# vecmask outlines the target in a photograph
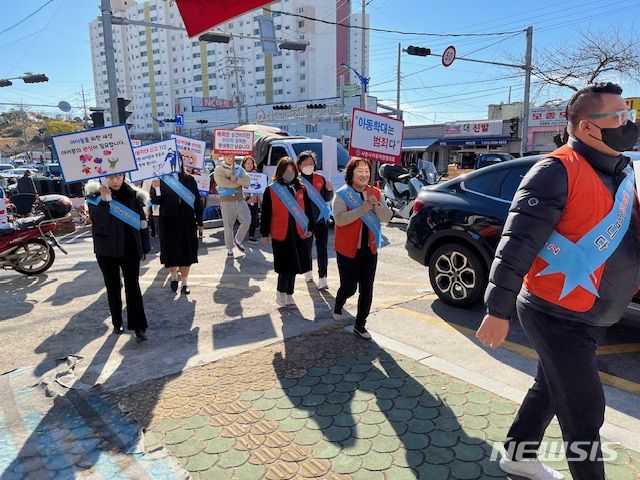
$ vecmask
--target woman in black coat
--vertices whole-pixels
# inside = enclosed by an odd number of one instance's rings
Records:
[[[120,271],[123,275],[127,308],[127,329],[135,331],[137,341],[141,342],[147,339],[145,333],[148,326],[143,304],[139,280],[140,261],[145,258],[150,249],[146,217],[144,211],[144,205],[148,198],[146,193],[124,182],[124,174],[117,174],[106,178],[106,186],[102,186],[97,182],[89,182],[85,189],[89,206],[89,212],[91,220],[95,254],[104,279],[107,292],[114,334],[123,334],[122,305]],[[114,201],[118,202],[133,212],[133,220],[139,227],[138,229],[113,215],[111,204]]]
[[[191,264],[198,262],[198,234],[202,235],[203,229],[203,208],[199,191],[195,179],[181,170],[177,179],[195,198],[193,205],[187,204],[165,181],[153,180],[151,194],[151,200],[153,204],[160,205],[159,224],[161,252],[161,262],[171,271],[171,279],[170,286],[173,293],[178,291],[178,271],[180,274],[182,286],[181,293],[190,294],[190,289],[188,285],[188,277]]]
[[[276,304],[281,307],[295,304],[293,296],[296,274],[301,274],[311,270],[311,253],[305,240],[311,237],[314,225],[312,211],[312,205],[305,189],[300,183],[298,179],[299,172],[295,162],[288,157],[282,157],[279,161],[273,178],[274,182],[284,187],[300,206],[304,205],[304,213],[307,218],[307,231],[304,232],[276,194],[272,183],[265,191],[262,203],[261,230],[263,244],[267,245],[271,240],[274,257],[274,269],[278,275],[278,281],[276,295]]]

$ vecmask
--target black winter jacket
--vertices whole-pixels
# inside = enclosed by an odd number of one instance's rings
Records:
[[[516,299],[530,308],[571,320],[597,326],[608,326],[617,322],[623,314],[628,303],[636,292],[640,283],[640,222],[638,202],[634,202],[630,226],[620,245],[606,262],[599,291],[599,296],[590,310],[583,313],[571,311],[546,301],[532,294],[522,287],[523,279],[537,255],[562,217],[568,193],[567,171],[559,159],[550,157],[537,162],[523,179],[514,197],[490,272],[489,284],[485,294],[485,301],[488,313],[501,318],[514,318]],[[630,162],[625,156],[614,157],[607,156],[571,137],[568,145],[585,157],[613,197],[624,176],[622,171]]]
[[[109,209],[109,203],[101,200],[98,205],[89,204],[89,211],[92,224],[92,229],[94,244],[94,253],[101,256],[116,257],[123,257],[131,252],[136,252],[139,259],[150,250],[150,243],[144,208],[144,197],[145,193],[125,183],[118,192],[112,190],[112,198],[126,206],[140,215],[140,219],[145,227],[137,230],[111,215]],[[93,191],[88,192],[88,198],[99,197],[99,192]]]

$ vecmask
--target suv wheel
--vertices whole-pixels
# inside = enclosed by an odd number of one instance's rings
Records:
[[[478,255],[469,248],[459,244],[451,243],[442,246],[436,249],[429,258],[429,276],[432,287],[440,299],[450,305],[457,307],[467,307],[480,300],[484,293],[488,281],[486,268]]]

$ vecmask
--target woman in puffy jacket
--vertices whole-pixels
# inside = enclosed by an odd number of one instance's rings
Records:
[[[94,181],[88,183],[85,189],[92,227],[94,251],[105,282],[114,334],[123,334],[121,287],[120,273],[123,276],[127,309],[127,329],[135,331],[136,341],[141,342],[147,339],[145,332],[148,326],[139,281],[140,263],[150,250],[149,239],[144,207],[148,200],[147,193],[125,182],[123,173],[106,177],[106,186]]]

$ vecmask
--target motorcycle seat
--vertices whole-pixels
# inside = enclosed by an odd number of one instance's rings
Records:
[[[45,215],[38,215],[36,216],[27,217],[19,219],[14,222],[14,230],[25,230],[36,227],[39,224],[45,219]]]

